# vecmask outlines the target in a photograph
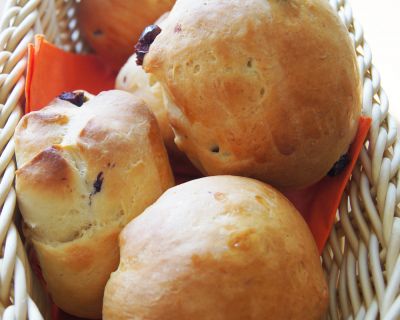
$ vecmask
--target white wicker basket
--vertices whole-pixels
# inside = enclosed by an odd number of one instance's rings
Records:
[[[400,207],[400,144],[397,135],[397,125],[395,120],[388,112],[388,99],[380,84],[380,75],[371,63],[372,57],[370,48],[364,39],[362,27],[353,17],[348,0],[330,0],[332,7],[336,10],[347,27],[354,42],[363,83],[363,113],[373,118],[369,135],[339,207],[337,221],[322,256],[323,265],[329,283],[330,303],[328,319],[382,319],[389,320],[400,319]],[[76,22],[73,0],[7,0],[0,0],[0,153],[0,242],[2,246],[0,265],[0,319],[38,319],[49,318],[48,302],[40,287],[32,274],[18,230],[19,217],[16,206],[16,197],[14,187],[15,166],[13,134],[23,110],[27,44],[32,41],[35,34],[44,34],[47,40],[66,50],[79,52],[83,50],[83,44],[80,40]]]

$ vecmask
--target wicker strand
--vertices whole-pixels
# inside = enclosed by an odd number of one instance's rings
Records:
[[[88,51],[88,49],[81,37],[81,33],[77,27],[76,10],[75,6],[73,2],[74,1],[56,0],[57,12],[57,18],[59,22],[60,34],[60,42],[58,45],[65,50],[68,51],[78,52],[79,53]]]
[[[56,28],[55,9],[51,10],[51,5],[55,6],[52,0],[43,1],[39,0],[20,1],[8,0],[5,6],[5,12],[0,23],[0,149],[2,150],[0,158],[0,239],[2,247],[0,271],[0,315],[2,319],[43,319],[37,307],[29,295],[32,278],[30,268],[23,245],[13,221],[13,217],[16,205],[16,198],[13,183],[15,175],[14,150],[14,143],[12,137],[16,126],[22,115],[22,101],[24,93],[25,79],[24,75],[27,63],[26,56],[28,43],[32,42],[35,34],[41,32],[45,34],[52,40],[56,34]]]
[[[380,85],[380,75],[372,63],[372,54],[369,45],[365,42],[362,27],[353,17],[351,8],[348,0],[330,0],[331,6],[336,10],[352,36],[358,57],[359,70],[363,83],[363,113],[372,117],[372,124],[369,134],[368,141],[361,152],[360,159],[353,173],[349,195],[345,193],[339,211],[339,219],[336,225],[337,232],[331,234],[331,238],[342,234],[342,238],[330,239],[323,255],[324,266],[330,265],[330,275],[336,277],[339,272],[339,285],[332,280],[329,284],[329,292],[340,297],[349,297],[351,304],[351,312],[344,302],[330,307],[330,319],[376,319],[379,315],[380,319],[400,319],[400,267],[399,263],[400,243],[400,218],[395,215],[399,212],[400,192],[399,170],[400,164],[400,146],[397,137],[398,133],[396,120],[388,113],[389,105],[387,97]],[[339,263],[337,246],[332,243],[342,243],[347,250],[341,251],[340,255],[347,263]],[[341,281],[343,273],[347,275],[346,281]],[[331,304],[336,300],[331,297]],[[350,206],[346,205],[350,200]]]

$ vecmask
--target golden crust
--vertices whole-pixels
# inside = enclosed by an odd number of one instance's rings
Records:
[[[35,155],[49,146],[58,145],[62,139],[64,127],[68,124],[70,118],[69,116],[70,110],[75,107],[68,102],[60,100],[57,104],[51,103],[49,107],[45,108],[46,112],[32,112],[24,116],[18,124],[18,130],[16,130],[14,137],[17,145],[22,141],[24,142],[24,147],[16,156],[17,164],[18,166],[29,161]],[[33,141],[29,138],[36,134],[41,137],[40,141]]]
[[[105,283],[111,272],[118,266],[118,251],[117,236],[121,228],[153,202],[168,188],[173,185],[173,178],[156,119],[143,102],[128,93],[120,91],[109,91],[92,98],[79,108],[57,99],[47,108],[24,116],[16,130],[15,138],[18,169],[16,176],[16,185],[19,207],[24,218],[27,237],[33,241],[45,279],[54,301],[64,310],[72,314],[83,317],[96,318],[101,316],[101,302]]]
[[[300,187],[319,181],[347,150],[356,133],[361,107],[360,82],[354,50],[346,29],[327,2],[316,0],[302,0],[280,1],[250,0],[243,6],[243,1],[202,1],[178,0],[164,24],[163,31],[155,40],[144,60],[144,68],[164,86],[170,98],[169,117],[175,132],[175,142],[203,172],[210,175],[221,174],[231,174],[255,177],[281,187]]]
[[[134,46],[137,42],[141,34],[145,27],[152,23],[173,6],[176,0],[142,0],[139,2],[135,1],[117,0],[103,0],[99,1],[82,1],[77,4],[77,11],[79,27],[90,45],[96,52],[100,56],[107,61],[110,66],[117,70],[122,66],[134,50]]]
[[[70,191],[70,186],[73,182],[74,176],[70,165],[62,156],[59,152],[60,147],[53,146],[46,149],[37,155],[30,161],[28,166],[24,166],[17,172],[18,178],[24,181],[29,181],[31,187],[35,189],[39,188],[42,192],[44,188],[45,190],[56,194],[61,193],[61,197]],[[66,181],[61,186],[60,181]]]
[[[57,245],[52,245],[37,241],[33,241],[38,258],[42,266],[43,275],[47,283],[47,289],[51,294],[54,302],[65,310],[76,313],[79,316],[95,319],[100,318],[101,314],[97,311],[102,309],[103,290],[107,281],[108,281],[110,272],[114,270],[119,261],[118,242],[118,235],[119,233],[115,227],[114,230],[103,230],[94,234],[93,236],[82,238],[79,242],[65,243]]]
[[[105,291],[103,309],[103,320],[122,319],[171,320],[189,319],[193,320],[216,319],[240,320],[245,319],[320,319],[327,307],[327,288],[315,243],[305,222],[290,202],[271,187],[252,179],[227,176],[201,178],[170,189],[155,203],[123,229],[120,236],[121,260],[118,270],[112,274]]]

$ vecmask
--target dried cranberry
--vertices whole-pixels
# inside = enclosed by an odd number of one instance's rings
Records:
[[[103,172],[100,172],[97,176],[95,181],[93,184],[93,191],[90,193],[89,198],[89,204],[91,207],[92,203],[92,198],[93,196],[101,191],[104,178],[104,176]]]
[[[82,92],[62,92],[58,97],[59,99],[67,101],[79,107],[82,106],[85,101],[84,93]]]
[[[140,37],[138,42],[135,46],[135,51],[137,59],[136,60],[137,65],[142,65],[143,63],[144,57],[149,51],[150,46],[154,41],[155,39],[161,32],[162,31],[160,27],[156,25],[150,25],[145,28]]]
[[[93,184],[93,188],[94,188],[92,193],[93,195],[101,191],[102,185],[104,178],[103,172],[101,172],[97,175],[96,180]]]
[[[341,158],[336,162],[328,173],[328,176],[333,177],[338,176],[346,167],[349,164],[350,160],[349,156],[350,155],[346,154],[342,156],[341,157]]]

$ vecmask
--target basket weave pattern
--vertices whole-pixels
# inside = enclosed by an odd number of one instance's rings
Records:
[[[380,75],[372,64],[371,50],[364,39],[362,26],[354,19],[349,0],[330,0],[332,7],[336,10],[347,27],[357,53],[360,73],[363,81],[363,113],[373,119],[369,135],[338,209],[337,221],[322,256],[322,261],[329,286],[330,306],[327,319],[380,319],[391,320],[400,319],[400,207],[400,144],[395,120],[389,113],[388,99],[380,84]],[[47,40],[68,51],[82,52],[86,49],[77,29],[73,0],[8,0],[2,10],[0,25],[0,173],[0,241],[1,245],[0,262],[0,319],[43,319],[42,313],[47,319],[44,305],[48,303],[32,274],[18,228],[20,219],[17,213],[14,185],[15,169],[13,132],[23,112],[27,44],[33,41],[35,34],[44,34]]]

